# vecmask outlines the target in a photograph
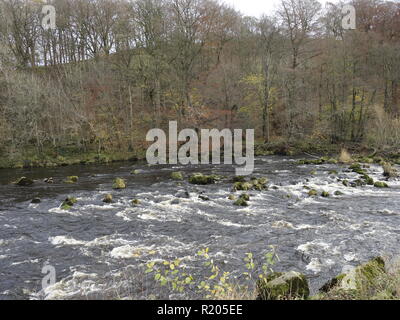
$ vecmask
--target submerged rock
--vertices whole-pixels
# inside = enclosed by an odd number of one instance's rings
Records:
[[[106,194],[103,199],[102,201],[105,203],[112,203],[113,199],[112,195],[110,194]]]
[[[126,184],[124,179],[120,178],[116,178],[114,181],[113,185],[112,186],[113,189],[124,189],[126,188]]]
[[[198,198],[204,201],[209,201],[210,199],[208,196],[204,195],[199,195]]]
[[[340,191],[338,190],[334,192],[335,197],[336,196],[340,196],[344,194]]]
[[[36,204],[41,203],[41,199],[39,198],[33,198],[31,202],[32,204]]]
[[[22,177],[20,178],[14,182],[16,185],[21,186],[29,186],[33,184],[34,182],[33,180],[26,177]]]
[[[183,174],[180,172],[172,172],[171,175],[171,179],[176,180],[183,180]]]
[[[175,197],[182,198],[190,198],[190,193],[187,191],[182,191],[178,192],[175,196]]]
[[[69,176],[63,181],[66,183],[70,183],[70,184],[78,182],[78,178],[79,180],[78,176]]]
[[[298,272],[290,271],[291,272],[281,273],[275,272],[263,279],[257,280],[257,300],[268,300],[291,299],[304,299],[308,298],[310,292],[308,283],[304,275]]]

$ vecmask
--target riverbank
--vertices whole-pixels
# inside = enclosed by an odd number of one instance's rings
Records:
[[[40,153],[36,151],[26,151],[22,153],[8,154],[3,154],[0,158],[0,169],[42,168],[48,168],[76,165],[109,164],[110,163],[126,161],[134,162],[145,159],[145,151],[141,150],[134,152],[123,152],[119,151],[103,152],[98,153],[93,151],[83,152],[73,148],[59,150],[47,149]]]
[[[127,161],[134,162],[145,159],[146,150],[142,148],[133,152],[121,151],[117,150],[104,152],[84,151],[73,147],[54,149],[48,148],[39,153],[37,150],[29,149],[23,152],[7,153],[2,154],[0,158],[0,169],[6,169],[11,168],[15,169],[26,168],[49,168],[76,165],[107,164],[117,162]],[[300,143],[287,144],[281,141],[276,142],[268,143],[255,142],[254,151],[255,156],[267,156],[271,155],[288,156],[309,156],[322,159],[335,159],[339,160],[340,154],[343,149],[348,150],[351,157],[355,162],[380,163],[384,160],[393,164],[400,164],[400,152],[397,150],[381,151],[363,146],[357,145],[351,145],[343,147],[336,145],[320,144],[307,141]]]

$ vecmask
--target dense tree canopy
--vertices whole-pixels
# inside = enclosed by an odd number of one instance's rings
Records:
[[[42,23],[41,1],[1,0],[0,12],[0,151],[11,155],[32,146],[39,152],[45,148],[61,148],[69,145],[84,150],[137,150],[143,148],[147,130],[156,127],[166,128],[169,120],[178,120],[180,127],[209,128],[254,128],[258,139],[266,143],[303,144],[367,144],[374,147],[397,147],[400,131],[400,3],[394,1],[364,0],[348,1],[356,8],[357,30],[343,30],[341,26],[343,3],[329,4],[324,8],[315,0],[282,0],[276,13],[259,19],[245,16],[214,0],[54,0],[57,29],[44,30]]]

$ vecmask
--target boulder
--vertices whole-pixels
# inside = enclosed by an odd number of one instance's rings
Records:
[[[218,176],[214,175],[204,175],[200,173],[195,173],[189,177],[189,182],[190,184],[203,185],[213,184],[218,180]]]
[[[231,194],[228,196],[229,201],[230,200],[235,200],[236,199],[235,195]]]
[[[136,205],[140,204],[141,203],[140,200],[136,199],[135,199],[131,201],[131,204],[135,206]]]
[[[34,182],[33,180],[26,177],[22,177],[20,178],[14,182],[16,185],[21,186],[29,186],[33,184]]]
[[[176,180],[183,180],[183,176],[181,172],[172,172],[171,175],[171,179]]]
[[[316,196],[318,194],[317,190],[313,189],[311,189],[310,191],[309,189],[308,195],[311,196]]]
[[[234,203],[234,205],[239,206],[248,206],[248,202],[243,198],[239,197]]]
[[[120,178],[116,178],[114,181],[113,185],[112,186],[113,189],[124,189],[126,188],[126,184],[124,179]]]
[[[77,201],[78,200],[74,197],[67,197],[63,202],[61,205],[61,209],[65,210],[69,210]]]
[[[63,181],[66,183],[72,183],[70,184],[78,182],[78,176],[69,176]]]
[[[396,169],[394,169],[390,163],[386,162],[385,162],[382,164],[383,172],[384,170],[383,174],[385,177],[390,178],[398,177],[398,173]]]
[[[105,203],[112,203],[113,199],[112,195],[110,194],[106,194],[103,199],[102,201]]]
[[[389,188],[389,185],[388,187],[387,183],[379,181],[378,181],[374,183],[374,187],[379,188]]]
[[[209,201],[210,199],[208,196],[204,195],[199,195],[198,198],[204,201]]]
[[[319,291],[325,293],[335,289],[348,291],[349,290],[368,290],[368,288],[374,288],[380,280],[381,275],[385,274],[385,262],[381,257],[377,257],[357,267],[352,269],[346,273],[341,274],[332,279],[326,283],[321,287]]]
[[[329,192],[325,191],[322,191],[321,194],[322,197],[329,197],[330,196]]]
[[[291,299],[307,299],[310,292],[308,283],[304,275],[298,272],[292,271],[284,273],[273,273],[264,279],[257,280],[257,300],[268,300]]]

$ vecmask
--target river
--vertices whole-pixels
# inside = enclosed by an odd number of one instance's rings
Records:
[[[169,178],[172,171],[182,171],[186,177],[194,172],[213,173],[233,178],[234,172],[230,166],[148,166],[144,163],[116,163],[106,166],[73,166],[60,168],[0,170],[0,299],[92,299],[125,298],[144,299],[150,297],[175,299],[185,297],[161,291],[143,271],[148,261],[180,258],[185,267],[196,279],[209,274],[200,257],[195,256],[198,250],[207,247],[216,264],[241,280],[246,269],[243,258],[250,251],[257,260],[275,246],[279,259],[272,268],[277,271],[295,270],[306,274],[313,293],[324,283],[350,266],[355,266],[375,256],[397,254],[400,246],[400,181],[388,181],[390,189],[379,189],[372,186],[346,187],[338,179],[356,179],[358,175],[338,164],[310,165],[299,165],[293,157],[268,156],[256,159],[254,176],[269,178],[269,190],[248,192],[250,199],[248,207],[237,207],[228,199],[233,183],[227,179],[212,185],[200,186],[188,184],[187,177],[182,183]],[[46,263],[55,267],[57,283],[48,290],[41,292],[42,268]],[[372,179],[384,181],[382,167],[372,164],[367,170]],[[34,185],[26,187],[17,186],[9,183],[22,176],[35,179]],[[69,211],[61,210],[60,205],[67,196],[74,196],[79,200]],[[112,182],[117,176],[127,180],[127,188],[119,191],[112,190]],[[309,197],[305,186],[330,193],[330,197]],[[80,176],[77,184],[67,184],[62,181],[69,175]],[[106,204],[101,201],[106,193],[113,193],[114,203]],[[54,184],[43,183],[45,177],[53,177]],[[131,205],[131,199],[139,199],[141,203],[135,206]],[[42,200],[35,205],[30,201],[37,197]],[[200,194],[209,198],[208,202],[199,198]],[[338,196],[333,195],[338,189],[344,194]],[[193,293],[187,298],[201,297]],[[138,174],[129,174],[134,169],[138,170]]]

